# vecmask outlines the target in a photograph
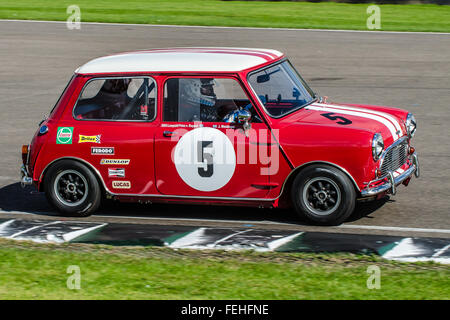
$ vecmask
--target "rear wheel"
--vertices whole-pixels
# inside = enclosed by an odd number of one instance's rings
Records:
[[[101,188],[94,174],[84,165],[76,161],[70,160],[62,160],[53,165],[48,171],[45,177],[45,191],[48,201],[62,213],[67,216],[76,216],[81,217],[88,216],[92,213],[97,210],[101,202]]]
[[[293,182],[291,193],[292,200],[295,208],[299,216],[317,224],[328,225],[335,225],[340,224],[346,220],[354,211],[356,200],[356,193],[352,183],[345,173],[334,167],[326,165],[315,165],[304,169],[297,176]]]

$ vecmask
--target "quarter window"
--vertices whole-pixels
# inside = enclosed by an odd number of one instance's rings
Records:
[[[75,118],[81,120],[108,120],[137,121],[150,121],[154,119],[156,107],[156,83],[152,78],[146,77],[131,77],[129,78],[121,78],[95,79],[88,82],[85,86],[78,100],[73,113]]]
[[[252,114],[252,122],[261,122],[250,101],[240,85],[236,80],[225,78],[172,78],[166,81],[164,92],[164,104],[163,117],[164,121],[195,122],[195,121],[210,122],[226,122],[227,116],[240,109],[248,109]]]

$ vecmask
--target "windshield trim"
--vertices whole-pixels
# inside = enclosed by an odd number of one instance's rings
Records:
[[[274,63],[248,73],[246,79],[248,85],[251,90],[255,96],[260,105],[268,116],[274,119],[279,119],[286,116],[307,106],[313,103],[318,101],[319,97],[307,84],[294,67],[290,61],[286,58],[278,61]],[[277,116],[273,115],[267,110],[265,106],[260,99],[258,95],[250,83],[249,77],[256,73],[260,72],[273,67],[284,62],[288,62],[302,81],[305,85],[307,90],[308,89],[313,93],[313,99],[309,102],[308,102],[281,115]]]

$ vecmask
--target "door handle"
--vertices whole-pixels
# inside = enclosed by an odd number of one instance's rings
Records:
[[[163,134],[164,137],[171,137],[175,135],[175,132],[169,131],[164,131]]]

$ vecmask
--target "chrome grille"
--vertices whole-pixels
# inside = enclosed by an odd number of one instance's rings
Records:
[[[386,150],[386,154],[384,155],[381,167],[381,173],[384,177],[389,171],[395,171],[406,163],[407,159],[408,151],[408,144],[406,140],[405,141]]]

